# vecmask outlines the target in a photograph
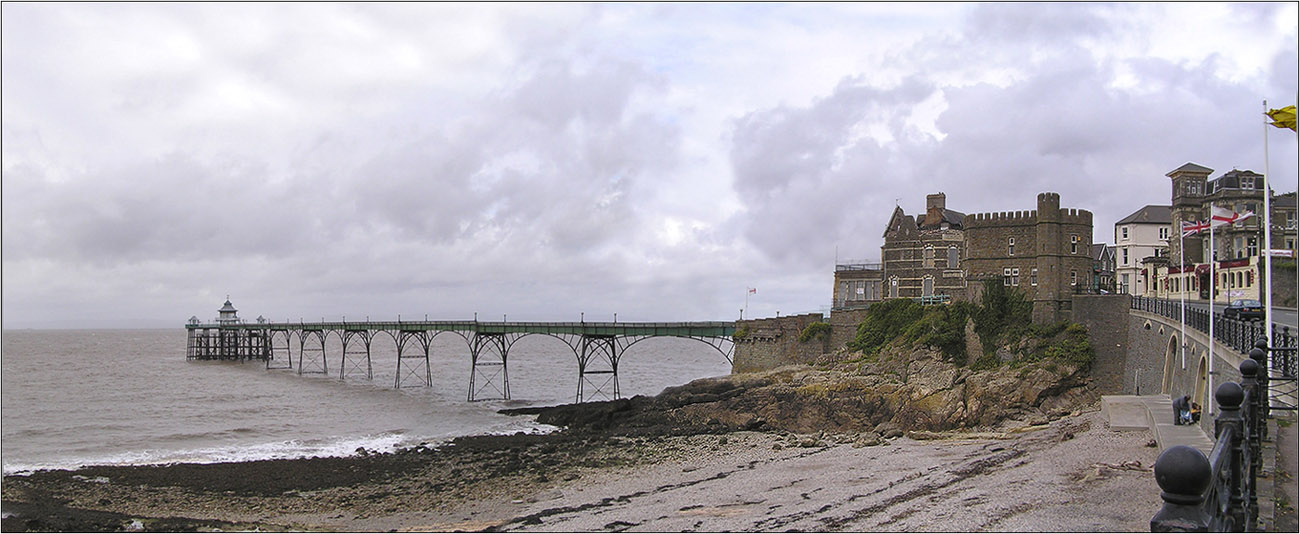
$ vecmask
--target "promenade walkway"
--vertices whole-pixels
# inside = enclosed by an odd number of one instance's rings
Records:
[[[1147,430],[1151,432],[1161,452],[1176,445],[1186,445],[1199,450],[1208,457],[1213,449],[1214,441],[1199,425],[1173,425],[1172,400],[1168,394],[1143,396],[1125,395],[1102,396],[1103,412],[1112,431],[1136,431]],[[1275,492],[1293,493],[1294,481],[1273,475],[1279,470],[1295,471],[1294,463],[1278,457],[1278,438],[1283,431],[1295,435],[1295,429],[1287,425],[1279,425],[1275,419],[1269,421],[1269,437],[1262,448],[1262,466],[1261,481],[1258,487],[1259,518],[1264,531],[1271,531],[1277,519],[1289,524],[1294,523],[1294,518],[1275,518]],[[1294,422],[1294,415],[1286,414],[1285,418]]]

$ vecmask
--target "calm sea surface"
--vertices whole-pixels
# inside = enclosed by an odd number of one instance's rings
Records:
[[[69,468],[83,465],[207,462],[352,454],[359,447],[382,451],[424,442],[435,443],[463,435],[548,431],[531,418],[497,415],[501,408],[573,402],[577,386],[577,361],[569,347],[557,339],[538,335],[522,338],[509,350],[510,400],[466,402],[470,372],[469,351],[461,337],[441,335],[435,339],[431,359],[434,386],[394,389],[397,356],[391,339],[381,335],[372,346],[373,379],[338,376],[338,352],[329,355],[329,375],[298,375],[296,370],[267,370],[264,363],[202,362],[185,360],[186,331],[179,328],[166,330],[7,330],[3,332],[0,416],[0,446],[5,474],[44,468]],[[730,366],[717,350],[697,341],[657,337],[632,346],[620,361],[620,385],[623,396],[650,395],[697,378],[728,374]]]

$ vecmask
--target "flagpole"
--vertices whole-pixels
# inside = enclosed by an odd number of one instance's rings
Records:
[[[1264,229],[1264,272],[1262,277],[1264,282],[1262,286],[1264,293],[1263,301],[1265,310],[1264,320],[1265,324],[1265,336],[1270,347],[1272,343],[1272,315],[1271,283],[1273,273],[1271,269],[1271,192],[1268,185],[1269,174],[1268,131],[1269,125],[1266,119],[1263,124],[1264,132],[1264,147],[1265,171],[1263,179],[1264,195],[1264,215],[1263,219]],[[1263,100],[1263,106],[1266,118],[1268,109],[1267,100]]]
[[[1209,410],[1211,416],[1216,415],[1213,409],[1214,403],[1207,400],[1214,395],[1214,353],[1213,349],[1215,344],[1214,329],[1215,320],[1213,307],[1216,299],[1217,281],[1217,276],[1215,272],[1216,256],[1216,246],[1214,238],[1214,207],[1211,201],[1209,222],[1210,226],[1210,251],[1209,255],[1211,284],[1209,295],[1209,321],[1208,362],[1207,380],[1208,384],[1207,398],[1201,400],[1205,401],[1205,408]]]

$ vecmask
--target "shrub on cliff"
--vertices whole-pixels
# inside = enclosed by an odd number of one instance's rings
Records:
[[[997,280],[985,280],[981,305],[975,312],[973,316],[976,332],[979,336],[986,354],[992,354],[1006,339],[1009,328],[1032,324],[1033,303],[1017,288],[1006,286]]]
[[[923,314],[923,306],[910,299],[891,299],[872,305],[868,310],[866,316],[859,326],[855,339],[846,344],[849,351],[860,351],[869,356],[875,355],[882,347],[896,339],[915,323]]]
[[[958,301],[950,304],[926,307],[923,315],[904,332],[902,339],[908,343],[920,342],[939,351],[950,364],[963,365],[967,359],[965,327],[968,318],[978,312],[978,308],[967,302]]]
[[[947,362],[960,366],[971,360],[973,369],[990,369],[1000,366],[1004,360],[997,355],[1011,353],[1014,360],[1026,362],[1053,359],[1084,367],[1091,363],[1093,352],[1084,326],[1065,322],[1047,325],[1032,324],[1032,302],[1017,288],[1004,286],[998,281],[985,282],[981,305],[960,301],[945,305],[924,306],[909,299],[892,299],[872,306],[859,327],[856,338],[847,345],[850,351],[862,351],[870,359],[884,347],[892,343],[911,345],[919,343],[939,351]],[[968,355],[965,328],[969,318],[980,341],[982,354]]]
[[[801,333],[799,337],[799,342],[805,343],[814,339],[824,339],[831,335],[832,327],[829,323],[818,321],[809,324]]]

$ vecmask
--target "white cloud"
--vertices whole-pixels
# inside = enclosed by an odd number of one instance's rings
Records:
[[[620,319],[715,319],[735,316],[747,287],[760,286],[750,316],[813,310],[829,300],[833,256],[872,258],[895,198],[910,214],[920,210],[927,192],[945,191],[951,208],[964,211],[1029,209],[1038,191],[1059,190],[1065,204],[1094,210],[1099,240],[1112,222],[1144,204],[1168,201],[1165,172],[1189,160],[1222,170],[1263,167],[1258,101],[1285,102],[1296,94],[1296,8],[1290,4],[865,4],[5,4],[3,36],[4,326],[166,326],[217,306],[226,293],[254,317],[431,315],[455,319],[482,314],[541,319],[620,315]],[[1274,135],[1272,174],[1295,177],[1295,143]]]

